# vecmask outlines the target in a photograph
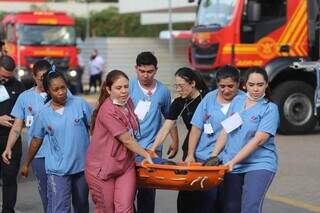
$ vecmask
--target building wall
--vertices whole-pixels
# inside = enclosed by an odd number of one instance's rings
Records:
[[[174,41],[174,55],[170,57],[169,50],[168,40],[161,40],[157,38],[114,38],[94,38],[88,39],[83,43],[79,45],[82,51],[82,55],[86,64],[88,63],[90,54],[93,48],[98,49],[99,54],[106,60],[106,70],[109,71],[115,69],[119,69],[127,73],[129,77],[134,77],[135,73],[134,69],[136,56],[142,51],[150,51],[154,53],[158,59],[158,65],[159,69],[157,74],[157,78],[169,86],[172,86],[174,82],[174,74],[177,69],[183,66],[188,66],[187,52],[188,42],[187,40],[178,40]],[[83,77],[83,82],[87,84],[89,77],[87,66],[86,71]]]

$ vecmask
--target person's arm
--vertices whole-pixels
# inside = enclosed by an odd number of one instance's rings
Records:
[[[172,142],[168,149],[167,153],[169,156],[169,158],[174,158],[177,153],[179,144],[179,141],[178,130],[175,124],[175,123],[169,129]],[[166,119],[170,113],[171,115],[171,107],[174,107],[175,99],[171,105],[171,96],[169,90],[166,90],[166,96],[165,94],[164,104],[161,109],[162,114]],[[175,119],[177,118],[176,116]],[[168,120],[167,118],[166,120]],[[167,137],[167,134],[166,135]]]
[[[32,140],[31,144],[30,144],[28,152],[27,157],[22,167],[21,168],[21,175],[24,177],[28,177],[28,173],[29,167],[31,163],[31,162],[38,151],[43,141],[41,140],[43,139],[35,138],[35,136]]]
[[[2,152],[2,157],[3,161],[7,164],[11,164],[10,163],[12,152],[12,147],[15,145],[16,141],[19,137],[21,133],[24,123],[24,121],[16,118],[14,121],[12,128],[10,130],[9,136],[8,138],[6,147],[3,153]]]
[[[270,134],[265,132],[256,132],[255,136],[247,143],[233,159],[226,163],[226,164],[229,168],[230,173],[231,172],[236,164],[237,164],[246,158],[252,153],[260,146],[266,142],[270,136]]]
[[[185,162],[188,166],[189,165],[193,162],[195,162],[194,153],[195,153],[195,149],[197,145],[202,132],[203,131],[199,128],[193,125],[191,130],[190,132],[188,144],[188,154],[185,160]]]
[[[167,156],[168,154],[170,159],[175,157],[178,151],[179,143],[179,139],[177,126],[175,125],[171,128],[170,133],[170,135],[172,140],[171,145],[170,144],[169,148],[167,152]]]
[[[175,124],[175,122],[174,120],[170,120],[166,119],[162,127],[157,134],[156,138],[150,150],[155,151],[157,147],[161,145],[164,141],[169,133],[171,129]]]
[[[213,151],[211,156],[214,157],[218,156],[224,147],[227,139],[227,132],[223,129],[222,129],[218,137]]]
[[[151,158],[148,152],[141,147],[134,138],[130,136],[129,132],[126,132],[122,134],[118,136],[117,135],[117,139],[121,141],[124,145],[126,147],[133,152],[145,158],[148,162],[152,164],[153,163]]]

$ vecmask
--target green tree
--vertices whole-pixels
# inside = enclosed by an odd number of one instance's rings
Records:
[[[157,25],[140,25],[140,19],[139,15],[135,14],[119,14],[117,8],[112,7],[105,10],[98,12],[92,12],[90,20],[91,32],[91,36],[116,36],[139,37],[158,37],[161,30],[165,30],[169,27],[165,24]],[[184,30],[189,29],[194,25],[189,23],[187,24],[174,24],[173,28],[177,30]]]

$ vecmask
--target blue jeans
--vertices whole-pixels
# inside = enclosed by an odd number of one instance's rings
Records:
[[[47,191],[47,175],[45,169],[45,159],[44,157],[42,158],[35,158],[33,159],[31,164],[32,168],[37,180],[38,185],[38,189],[39,193],[42,203],[44,210],[45,213],[46,211],[48,202]]]
[[[85,179],[84,172],[79,173],[70,175],[60,176],[48,174],[48,204],[47,213],[71,213],[71,198],[74,212],[79,213],[89,213],[88,191],[88,187]]]
[[[155,207],[155,201],[156,191],[155,189],[143,188],[138,188],[137,197],[137,213],[154,213]]]
[[[225,203],[224,202],[225,213],[261,213],[264,199],[266,193],[274,177],[275,173],[267,170],[257,170],[244,173],[229,173],[225,175],[224,183]]]

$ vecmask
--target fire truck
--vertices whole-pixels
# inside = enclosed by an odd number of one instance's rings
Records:
[[[314,72],[309,72],[304,69],[293,69],[292,64],[302,59],[313,61],[319,60],[319,31],[318,26],[319,0],[199,0],[198,5],[196,23],[192,30],[192,39],[189,50],[189,60],[192,67],[206,75],[214,77],[216,69],[227,64],[233,65],[240,69],[242,74],[248,68],[255,66],[260,66],[265,68],[268,74],[272,93],[271,98],[279,107],[280,115],[280,126],[279,131],[284,134],[300,134],[312,131],[316,125],[318,120],[314,112],[314,107],[319,105],[314,100],[314,95],[316,88],[316,76]]]
[[[58,70],[64,73],[68,80],[70,85],[75,85],[77,76],[77,65],[78,67],[77,55],[75,29],[75,22],[73,18],[62,12],[38,11],[33,12],[21,12],[14,14],[10,14],[5,16],[2,21],[2,36],[5,42],[5,49],[8,55],[12,56],[16,60],[18,78],[29,87],[32,85],[32,77],[31,70],[35,62],[40,59],[46,59],[50,62],[55,65]]]

